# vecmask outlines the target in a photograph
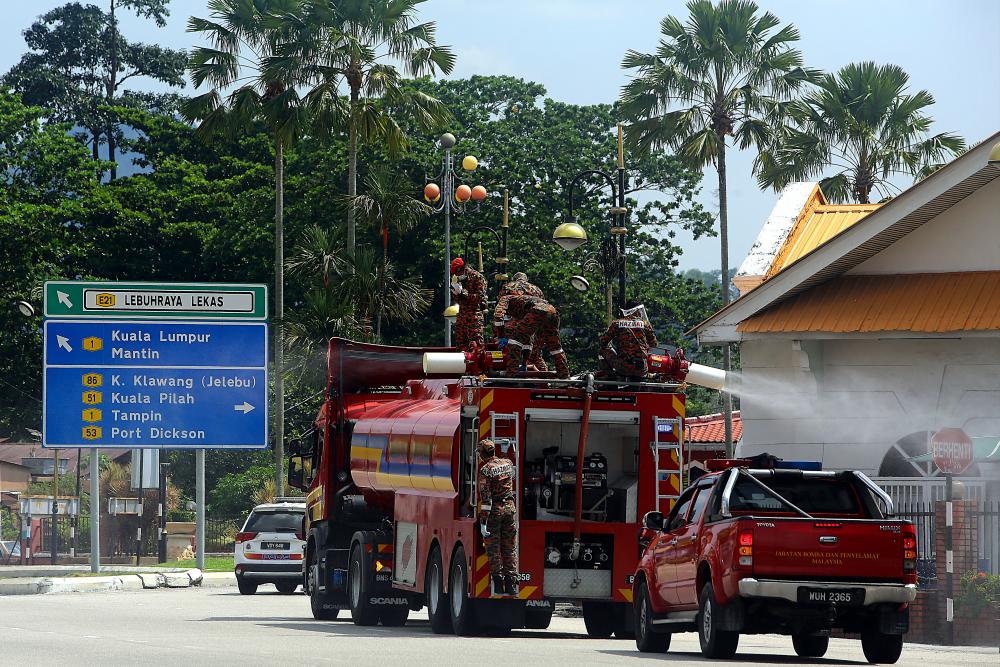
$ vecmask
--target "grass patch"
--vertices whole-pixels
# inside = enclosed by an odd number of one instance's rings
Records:
[[[234,572],[234,557],[206,557],[205,562],[204,572]],[[184,560],[172,561],[160,563],[157,567],[184,568],[193,568],[197,567],[194,558],[189,560]]]

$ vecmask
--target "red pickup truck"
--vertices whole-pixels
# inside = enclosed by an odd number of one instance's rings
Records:
[[[860,471],[838,472],[795,468],[769,457],[769,467],[749,467],[746,460],[715,462],[722,470],[701,476],[680,497],[667,518],[657,511],[645,514],[640,540],[645,546],[633,583],[636,641],[640,652],[667,651],[672,633],[697,630],[703,655],[713,659],[733,657],[741,634],[774,633],[791,635],[794,649],[801,657],[821,657],[827,650],[831,628],[860,634],[864,655],[871,663],[894,663],[900,656],[904,634],[908,629],[908,605],[916,596],[916,534],[912,523],[891,518],[892,500]]]

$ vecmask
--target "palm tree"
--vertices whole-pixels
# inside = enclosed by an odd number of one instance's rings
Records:
[[[379,168],[369,173],[363,181],[365,194],[345,197],[346,206],[361,222],[377,229],[382,240],[382,259],[384,268],[389,266],[388,247],[390,230],[397,235],[405,233],[414,227],[423,218],[429,215],[433,209],[410,195],[415,189],[412,183],[398,172],[383,168]],[[376,337],[381,337],[382,311],[376,313]],[[385,268],[381,272],[385,277]]]
[[[296,330],[297,339],[303,341],[311,335],[314,341],[328,340],[328,334],[337,335],[364,333],[366,338],[371,336],[370,322],[377,317],[402,322],[413,321],[425,312],[430,302],[432,291],[423,288],[416,282],[396,277],[394,267],[369,245],[359,245],[353,258],[346,256],[341,229],[314,226],[306,230],[301,241],[292,249],[288,262],[289,273],[306,283],[318,285],[307,295],[301,318],[296,315],[296,320],[313,325]]]
[[[451,73],[456,59],[450,48],[436,43],[434,22],[417,23],[417,5],[426,0],[309,0],[301,27],[311,38],[294,40],[271,64],[278,71],[292,71],[315,86],[305,96],[307,103],[316,113],[320,123],[328,128],[347,128],[349,144],[347,197],[357,195],[358,158],[359,140],[381,142],[394,155],[406,146],[406,133],[398,122],[405,117],[421,129],[432,129],[450,117],[440,100],[406,86],[393,62],[401,63],[406,74],[416,76]],[[356,245],[356,212],[349,208],[347,218],[347,256],[353,257]]]
[[[925,90],[907,94],[908,76],[899,66],[863,62],[846,65],[835,74],[826,74],[817,83],[817,88],[787,107],[792,124],[782,132],[772,150],[762,153],[759,159],[759,181],[762,186],[781,188],[793,181],[809,179],[834,171],[819,182],[828,200],[868,204],[873,190],[883,199],[891,196],[896,188],[888,179],[898,175],[924,176],[950,157],[965,150],[964,139],[952,133],[928,134],[932,119],[923,112],[935,102],[933,96]]]
[[[283,493],[284,419],[283,355],[284,279],[283,221],[284,149],[296,140],[306,126],[307,112],[296,90],[299,82],[291,78],[277,76],[266,68],[267,60],[288,42],[300,34],[293,18],[301,14],[301,0],[208,0],[210,19],[190,17],[187,31],[202,34],[212,45],[195,47],[190,54],[189,67],[193,84],[197,88],[206,83],[213,87],[210,91],[190,99],[182,106],[182,113],[190,121],[200,121],[195,135],[207,140],[219,135],[231,136],[263,122],[272,136],[275,149],[274,165],[275,177],[275,367],[274,380],[275,402],[275,482],[279,495]],[[223,97],[222,91],[237,86]]]
[[[629,143],[643,152],[668,147],[696,169],[715,164],[718,176],[721,255],[721,292],[723,305],[730,301],[729,279],[726,153],[728,136],[741,149],[767,147],[783,103],[816,74],[803,67],[801,53],[789,45],[799,39],[798,30],[790,24],[778,29],[779,19],[771,13],[758,14],[758,6],[750,0],[723,0],[716,5],[709,0],[691,0],[687,5],[689,16],[686,24],[669,15],[660,24],[662,37],[654,54],[629,50],[623,59],[622,68],[636,71],[636,76],[623,87],[620,112],[633,123],[626,130]],[[723,394],[728,455],[732,455],[731,396]],[[729,345],[724,347],[724,368],[731,370]]]

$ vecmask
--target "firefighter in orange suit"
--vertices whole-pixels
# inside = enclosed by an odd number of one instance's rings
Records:
[[[489,559],[494,593],[516,595],[518,575],[517,552],[517,522],[514,485],[515,468],[511,459],[495,457],[495,445],[491,439],[480,440],[477,451],[480,462],[479,475],[482,500],[490,502],[490,509],[486,519],[485,548]]]
[[[469,351],[475,346],[484,347],[484,322],[483,311],[487,298],[487,290],[485,278],[480,272],[465,264],[463,258],[455,258],[451,264],[451,273],[453,277],[452,292],[454,299],[459,305],[459,311],[456,323],[456,347],[464,351]]]

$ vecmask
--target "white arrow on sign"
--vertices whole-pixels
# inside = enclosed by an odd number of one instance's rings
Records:
[[[63,349],[68,352],[72,352],[73,350],[69,343],[68,338],[63,336],[57,335],[57,341],[58,347]]]
[[[244,415],[255,409],[256,407],[244,401],[243,405],[234,405],[234,410],[241,411]]]
[[[59,302],[68,308],[72,308],[73,306],[72,302],[71,302],[67,293],[61,291],[57,291],[57,298]]]

